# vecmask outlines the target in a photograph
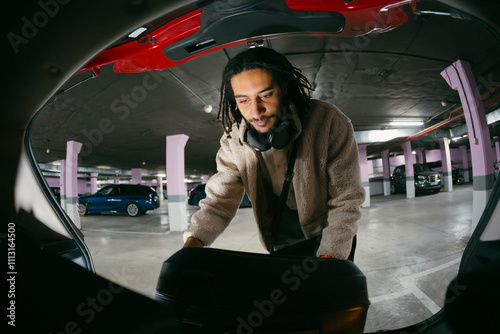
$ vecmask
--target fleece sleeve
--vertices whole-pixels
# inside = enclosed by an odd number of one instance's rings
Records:
[[[357,232],[357,222],[361,216],[360,207],[364,200],[365,194],[360,175],[359,154],[352,125],[348,118],[344,116],[336,119],[330,130],[329,136],[327,166],[328,180],[328,203],[327,225],[323,230],[321,243],[317,255],[326,255],[346,260],[350,252],[353,238]]]

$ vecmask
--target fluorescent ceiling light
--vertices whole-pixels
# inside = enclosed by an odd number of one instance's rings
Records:
[[[368,142],[385,142],[401,136],[401,132],[398,130],[372,130],[368,132]]]
[[[423,122],[421,121],[393,121],[388,124],[391,126],[419,126],[423,125]]]
[[[135,30],[131,33],[128,36],[128,37],[133,38],[135,38],[141,34],[145,31],[147,30],[147,28],[141,27]]]

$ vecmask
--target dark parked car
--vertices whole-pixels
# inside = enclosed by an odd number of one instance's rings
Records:
[[[442,184],[442,180],[440,175],[438,172],[431,170],[428,166],[421,164],[414,164],[414,172],[415,188],[416,192],[424,192],[431,191],[435,193],[439,192],[441,188]],[[395,168],[391,177],[391,193],[402,192],[406,191],[406,180],[405,165],[400,165]]]
[[[204,199],[206,197],[205,188],[205,184],[201,184],[193,188],[189,193],[188,204],[191,205],[198,205],[200,200]],[[251,203],[245,191],[241,204],[240,202],[240,208],[243,207],[251,207]]]
[[[205,198],[206,197],[205,188],[205,184],[200,184],[194,188],[189,192],[188,203],[190,205],[198,205],[198,204],[200,200]]]
[[[94,194],[81,196],[79,198],[80,210],[80,214],[84,215],[88,213],[103,213],[107,212],[114,213],[126,213],[130,216],[134,217],[151,210],[158,208],[160,204],[158,195],[155,190],[148,186],[136,185],[108,185],[98,191]]]

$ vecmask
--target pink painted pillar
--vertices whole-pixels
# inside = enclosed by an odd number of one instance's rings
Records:
[[[207,183],[209,179],[209,175],[205,175],[207,174],[203,175],[202,182],[202,184],[206,184]]]
[[[495,152],[496,158],[495,163],[500,162],[500,138],[496,136],[494,137],[495,143]]]
[[[405,162],[406,185],[406,190],[407,198],[412,199],[410,198],[415,198],[415,185],[414,170],[413,163],[414,165],[414,160],[412,152],[411,141],[406,141],[402,146],[404,152]]]
[[[189,138],[186,134],[166,136],[166,170],[168,186],[167,188],[168,202],[168,210],[170,229],[172,231],[185,231],[188,227],[186,204],[185,168],[184,149]]]
[[[158,176],[157,179],[158,189],[158,193],[160,200],[162,200],[164,199],[163,188],[163,178],[160,176]]]
[[[469,63],[459,59],[440,73],[451,88],[458,91],[461,101],[466,121],[471,151],[473,179],[473,200],[472,227],[471,232],[475,229],[477,225],[491,194],[494,183],[494,179],[493,170],[491,165],[492,159],[491,141],[483,104],[481,100],[480,94]]]
[[[443,186],[444,186],[443,190],[446,192],[451,192],[453,189],[451,158],[450,149],[449,150],[450,138],[441,138],[440,143],[441,160],[442,166]]]
[[[120,179],[114,179],[114,184],[119,185],[120,183]]]
[[[363,204],[362,203],[362,207],[369,207],[370,205],[370,198],[369,175],[369,171],[367,155],[367,145],[365,145],[359,144],[358,146],[360,165],[361,179],[363,186],[365,190],[365,200]]]
[[[66,184],[65,180],[66,170],[66,160],[61,160],[60,175],[60,186],[61,206],[66,212]]]
[[[391,172],[390,167],[389,150],[385,150],[381,152],[382,159],[383,173],[383,182],[384,196],[389,196],[391,193],[390,186],[391,188],[391,183],[390,176]]]
[[[425,157],[424,148],[417,148],[415,149],[416,153],[416,163],[420,164],[424,164],[426,161]]]
[[[98,189],[97,188],[97,183],[98,173],[94,172],[92,172],[91,175],[90,192],[92,194],[96,193]]]
[[[65,172],[66,194],[66,211],[69,217],[78,228],[81,228],[80,217],[78,210],[78,184],[77,180],[78,162],[78,155],[83,144],[75,141],[67,141],[66,161]]]
[[[141,184],[142,182],[142,168],[133,168],[131,172],[132,172],[131,184]]]
[[[464,183],[466,183],[470,182],[470,171],[468,154],[468,150],[466,145],[461,145],[463,146],[460,146],[461,155],[462,163],[462,172],[464,179]]]

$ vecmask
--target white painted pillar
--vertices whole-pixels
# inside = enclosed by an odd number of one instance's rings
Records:
[[[189,137],[185,134],[166,136],[166,170],[168,186],[167,188],[168,202],[168,212],[170,228],[171,231],[185,231],[188,227],[186,204],[186,187],[184,179],[185,177],[185,168],[184,149]]]
[[[392,194],[390,189],[391,185],[390,174],[390,167],[389,150],[385,150],[381,152],[382,159],[383,173],[383,186],[384,196],[388,196]]]
[[[83,144],[75,141],[68,141],[67,143],[65,176],[66,188],[66,211],[69,217],[75,225],[76,227],[81,228],[80,217],[78,210],[78,184],[77,179],[78,159],[78,155]]]
[[[451,168],[451,156],[449,146],[450,142],[449,138],[441,138],[440,143],[442,169],[444,192],[451,192],[453,189],[452,166]]]

